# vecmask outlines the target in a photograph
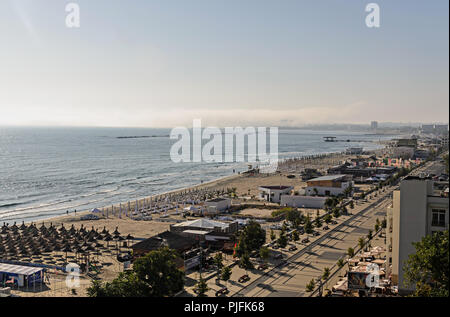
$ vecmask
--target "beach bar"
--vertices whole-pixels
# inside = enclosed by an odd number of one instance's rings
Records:
[[[20,287],[27,285],[29,286],[37,282],[41,282],[43,278],[43,272],[44,268],[35,267],[18,265],[2,263],[0,263],[0,285],[4,285],[10,281],[14,281]]]

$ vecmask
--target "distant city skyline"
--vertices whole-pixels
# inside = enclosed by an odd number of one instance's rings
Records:
[[[240,0],[216,1],[205,0],[187,1],[137,0],[128,3],[120,0],[37,1],[27,0],[7,0],[0,3],[0,35],[2,43],[0,54],[0,126],[76,126],[159,127],[190,126],[193,119],[200,118],[204,126],[243,126],[256,125],[292,127],[313,124],[368,124],[376,120],[381,128],[384,122],[437,124],[449,122],[449,67],[448,16],[449,4],[447,0],[423,1],[363,1]],[[69,2],[79,3],[81,11],[81,28],[67,28],[65,6]],[[367,28],[365,6],[371,2],[375,2],[380,6],[381,28]]]

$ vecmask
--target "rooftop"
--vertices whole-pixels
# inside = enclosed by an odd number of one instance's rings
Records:
[[[27,266],[8,264],[4,263],[0,263],[0,272],[1,272],[24,275],[31,275],[37,272],[39,272],[43,270],[43,268]]]
[[[132,248],[134,250],[146,250],[150,251],[153,250],[157,250],[163,247],[168,247],[172,249],[180,250],[189,249],[195,244],[195,240],[168,231],[164,231],[166,232],[161,233],[156,236],[147,239],[139,242],[133,245]]]
[[[334,180],[338,180],[343,178],[347,176],[346,175],[340,174],[336,175],[328,175],[315,178],[308,180],[308,182],[315,181],[319,181]]]
[[[294,187],[290,186],[260,186],[260,188],[262,188],[272,190],[282,190],[291,189]]]
[[[220,227],[221,229],[225,229],[229,227],[228,223],[224,223],[216,221],[209,219],[203,218],[201,219],[193,220],[175,224],[172,226],[181,227],[195,227],[205,229],[213,229],[216,227]]]

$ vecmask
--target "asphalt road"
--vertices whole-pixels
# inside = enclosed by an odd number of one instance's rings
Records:
[[[381,221],[385,216],[387,206],[391,203],[390,194],[394,188],[385,191],[382,197],[378,198],[360,211],[328,231],[322,231],[323,235],[308,245],[302,248],[283,263],[273,269],[266,274],[251,282],[237,293],[233,295],[238,297],[243,296],[255,297],[274,296],[306,296],[306,285],[312,278],[316,278],[322,274],[324,267],[330,267],[335,264],[338,259],[344,255],[349,247],[355,247],[359,238],[368,234],[368,230],[373,230],[377,217]]]
[[[344,256],[348,248],[356,246],[360,237],[366,236],[369,230],[373,230],[377,218],[381,221],[386,215],[386,209],[392,202],[392,192],[398,189],[398,185],[389,188],[385,188],[385,192],[380,195],[367,206],[330,230],[321,232],[322,236],[313,241],[308,245],[296,244],[299,250],[284,262],[273,268],[269,272],[252,281],[232,296],[237,297],[255,297],[278,296],[293,297],[310,295],[306,291],[306,285],[312,278],[316,279],[322,274],[325,267],[332,267],[340,257]],[[438,161],[428,163],[424,166],[415,170],[411,175],[418,175],[422,172],[429,174],[439,175],[445,171],[445,165]],[[384,239],[376,238],[371,245],[384,245]]]

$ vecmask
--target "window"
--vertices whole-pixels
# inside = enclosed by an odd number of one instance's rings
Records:
[[[445,227],[445,217],[446,211],[442,209],[432,209],[432,221],[431,225],[435,227]]]

